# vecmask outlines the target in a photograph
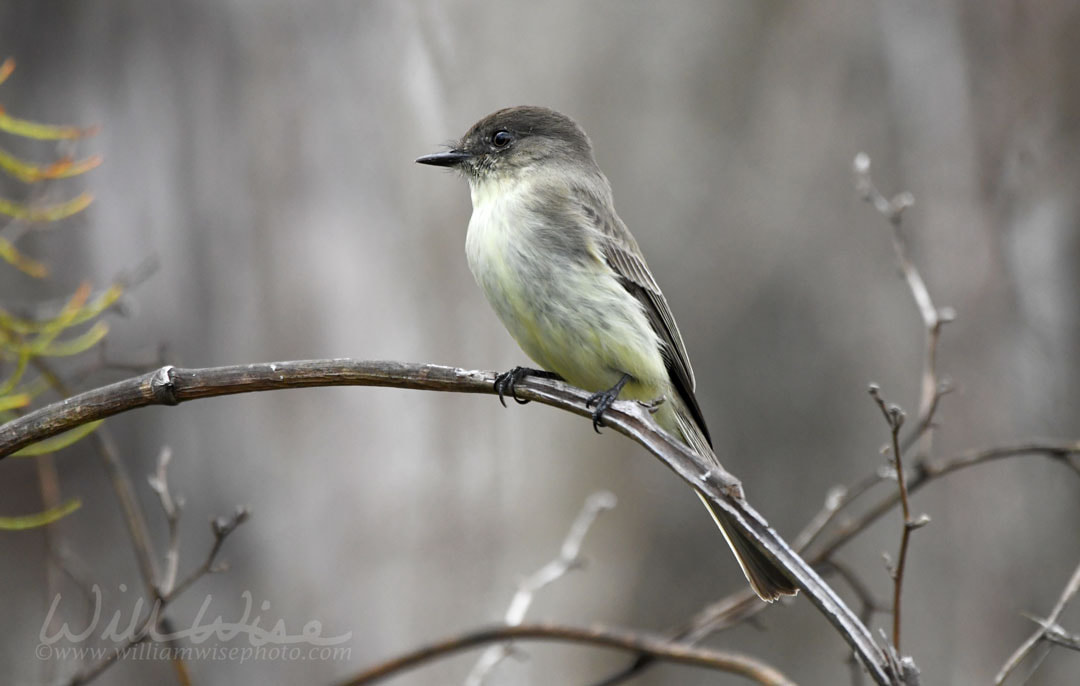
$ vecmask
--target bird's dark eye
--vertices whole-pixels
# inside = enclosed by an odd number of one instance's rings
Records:
[[[503,130],[498,130],[492,136],[492,144],[498,148],[503,148],[510,144],[513,139],[513,135],[509,131]]]

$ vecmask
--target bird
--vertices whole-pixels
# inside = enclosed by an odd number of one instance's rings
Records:
[[[474,278],[511,336],[540,369],[517,367],[496,377],[495,386],[501,401],[506,393],[518,400],[513,387],[529,374],[559,378],[592,394],[587,402],[597,432],[604,413],[617,398],[653,403],[656,422],[710,464],[720,467],[695,391],[695,377],[684,342],[667,301],[646,262],[638,243],[615,211],[610,183],[596,162],[590,138],[572,118],[547,107],[517,106],[501,109],[479,120],[447,150],[419,157],[417,163],[454,169],[469,181],[472,207],[465,243],[468,264]],[[780,567],[751,544],[733,523],[729,515],[696,491],[724,536],[755,594],[769,603],[799,590]]]

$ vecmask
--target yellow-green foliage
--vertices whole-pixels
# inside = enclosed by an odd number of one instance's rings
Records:
[[[81,506],[81,501],[77,499],[72,499],[59,506],[41,512],[28,515],[12,516],[0,516],[0,530],[19,530],[37,528],[51,523],[71,513]]]
[[[80,175],[98,166],[102,160],[96,155],[80,160],[63,157],[49,164],[41,165],[19,158],[0,147],[0,171],[26,184],[32,184]],[[28,203],[0,197],[0,214],[25,223],[55,222],[84,210],[93,200],[89,193],[81,193],[70,199],[51,203]],[[84,138],[97,132],[97,127],[86,128],[49,125],[12,117],[0,103],[0,132],[20,137],[44,141],[53,141]],[[29,275],[40,278],[48,273],[44,264],[20,253],[11,240],[0,235],[0,258]],[[0,85],[10,76],[14,69],[14,61],[9,58],[0,64]]]
[[[102,341],[108,331],[108,325],[98,317],[122,296],[123,288],[119,283],[95,293],[89,284],[82,284],[59,306],[34,308],[42,313],[28,316],[15,314],[0,301],[0,423],[15,418],[39,396],[51,389],[56,390],[56,380],[43,364],[48,358],[75,356],[89,350]],[[82,139],[97,132],[96,127],[86,128],[48,125],[11,116],[0,103],[0,173],[29,186],[82,175],[102,164],[100,155],[77,159],[65,156],[45,164],[24,160],[4,149],[3,137],[11,136],[42,141]],[[17,236],[25,232],[27,226],[56,222],[82,211],[92,203],[93,196],[83,191],[68,199],[44,202],[39,200],[46,194],[34,193],[32,202],[0,197],[0,267],[5,263],[33,278],[43,278],[49,275],[48,266],[40,260],[22,253],[16,246]],[[81,505],[77,499],[35,514],[0,517],[0,530],[18,530],[44,526],[74,511]],[[34,457],[48,455],[77,441],[93,432],[101,422],[94,422],[22,449],[17,456]],[[14,61],[10,58],[0,63],[0,85],[10,76],[14,69]],[[41,373],[31,379],[35,370]]]

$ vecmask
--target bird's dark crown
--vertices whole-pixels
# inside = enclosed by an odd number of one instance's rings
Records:
[[[418,158],[417,162],[457,168],[473,178],[481,178],[496,174],[514,174],[523,169],[540,164],[562,163],[595,165],[590,141],[581,127],[571,118],[549,108],[536,106],[517,106],[499,110],[485,117],[471,127],[462,139],[452,146],[450,151]]]
[[[485,117],[471,127],[462,140],[465,148],[477,148],[481,150],[487,146],[495,132],[505,130],[520,138],[537,137],[566,142],[585,150],[591,150],[591,145],[584,131],[573,119],[549,108],[536,106],[516,106],[499,110]]]

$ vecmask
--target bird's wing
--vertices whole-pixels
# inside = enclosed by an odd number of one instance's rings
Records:
[[[576,188],[572,194],[582,213],[595,228],[600,238],[600,249],[606,262],[618,275],[623,286],[640,301],[651,324],[663,344],[661,352],[672,383],[711,446],[711,439],[695,395],[695,378],[683,340],[666,299],[651,273],[635,239],[611,207],[611,203],[602,201],[585,188]]]

